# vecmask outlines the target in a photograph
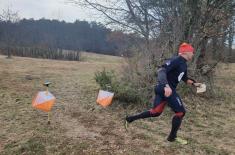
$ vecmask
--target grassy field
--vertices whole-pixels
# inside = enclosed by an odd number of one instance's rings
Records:
[[[94,73],[101,70],[105,67],[108,71],[112,69],[120,73],[125,63],[124,58],[110,56],[82,53],[82,57],[80,62],[48,60],[15,57],[6,60],[5,56],[0,56],[0,154],[8,155],[27,154],[137,154],[164,154],[168,155],[183,154],[235,154],[235,135],[234,131],[235,125],[235,64],[220,64],[216,71],[216,85],[221,88],[216,98],[210,99],[199,96],[181,96],[186,106],[187,112],[179,133],[180,135],[189,140],[189,144],[184,146],[174,143],[167,142],[166,138],[170,128],[172,113],[169,108],[166,108],[164,113],[158,118],[149,119],[137,121],[131,124],[128,133],[123,126],[123,117],[125,117],[125,113],[132,114],[140,111],[148,107],[130,106],[124,109],[122,103],[114,102],[110,107],[104,108],[98,106],[95,102],[99,88],[94,79]],[[47,114],[32,108],[31,102],[34,95],[39,91],[44,89],[42,84],[46,79],[52,82],[50,90],[57,98],[56,103],[52,111],[52,120],[50,125],[47,125]]]

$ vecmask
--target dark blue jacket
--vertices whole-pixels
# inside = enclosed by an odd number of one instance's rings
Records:
[[[169,85],[172,89],[176,89],[177,86],[180,81],[182,80],[186,83],[189,78],[187,76],[187,63],[186,65],[187,60],[181,56],[175,56],[170,59],[166,61],[158,71],[158,81],[160,85],[164,85],[169,84]]]

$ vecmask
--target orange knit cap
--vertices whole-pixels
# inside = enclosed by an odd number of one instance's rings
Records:
[[[192,47],[193,46],[187,43],[182,43],[179,48],[179,53],[193,52],[194,52],[194,48]]]

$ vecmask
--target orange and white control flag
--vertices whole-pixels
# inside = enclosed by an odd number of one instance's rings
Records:
[[[101,105],[101,106],[106,107],[111,104],[112,100],[114,96],[114,93],[102,90],[99,90],[99,92],[96,102]]]
[[[38,92],[36,96],[34,98],[32,102],[32,106],[37,109],[39,109],[43,111],[47,112],[51,111],[51,109],[55,102],[55,98],[56,99],[50,92],[46,91],[41,91],[39,92]]]

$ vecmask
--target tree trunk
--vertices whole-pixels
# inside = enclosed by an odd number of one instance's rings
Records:
[[[7,48],[7,58],[11,58],[11,53],[9,45]]]
[[[227,59],[227,61],[230,61],[232,56],[232,46],[234,34],[233,32],[234,26],[232,23],[229,28],[229,34],[228,38],[229,36],[228,41],[229,49]]]

